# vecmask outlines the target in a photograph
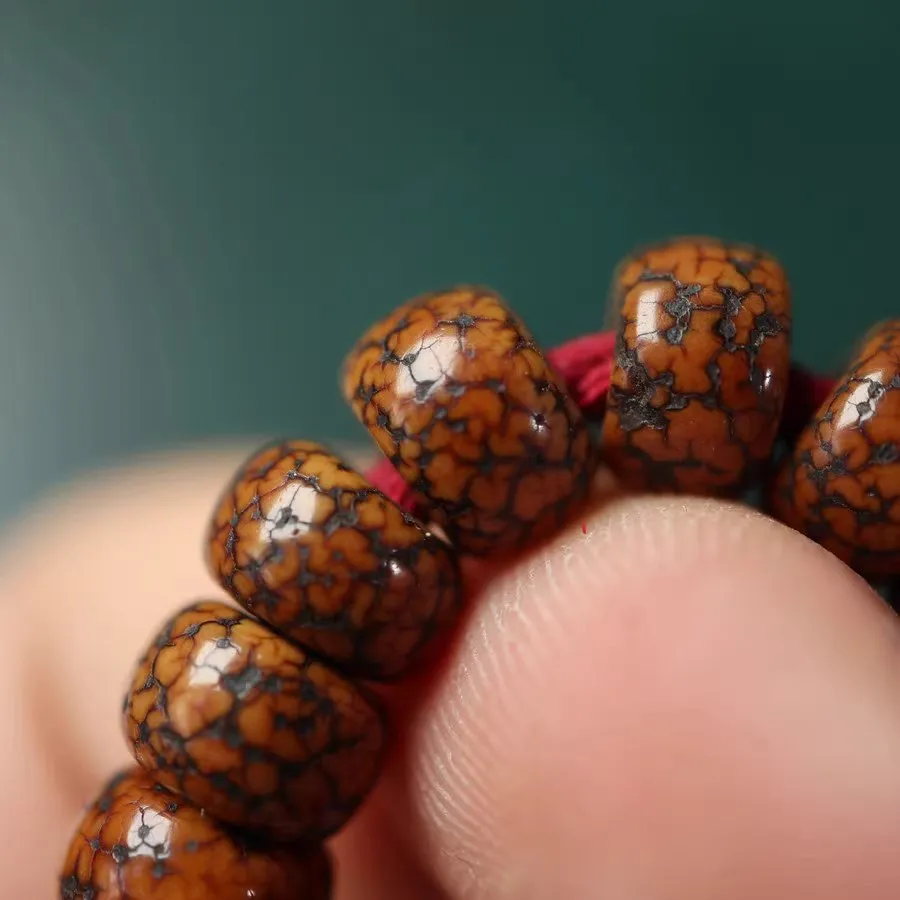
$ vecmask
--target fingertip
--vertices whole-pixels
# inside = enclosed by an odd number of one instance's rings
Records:
[[[499,575],[478,600],[446,674],[413,733],[417,808],[426,838],[425,852],[452,896],[472,898],[621,897],[640,898],[798,896],[892,897],[900,888],[900,875],[891,861],[900,831],[900,774],[892,764],[900,750],[900,718],[897,709],[897,628],[894,616],[855,575],[807,540],[744,507],[700,500],[622,499],[607,504],[540,552]]]

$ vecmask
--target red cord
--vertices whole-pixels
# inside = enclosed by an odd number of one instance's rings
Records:
[[[573,399],[589,418],[599,420],[602,416],[611,373],[615,344],[615,334],[611,332],[600,332],[574,339],[548,352],[548,361],[565,383]]]
[[[614,354],[615,336],[614,332],[598,332],[571,340],[548,352],[550,363],[567,386],[570,394],[589,419],[600,422],[604,411]],[[798,367],[792,367],[782,426],[782,435],[793,441],[833,389],[833,381]],[[390,461],[385,459],[366,473],[371,483],[408,510],[415,511],[415,494]]]

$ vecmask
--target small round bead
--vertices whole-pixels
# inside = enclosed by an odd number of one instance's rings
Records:
[[[331,896],[331,865],[328,857],[321,848],[264,849],[250,845],[246,839],[154,782],[149,775],[138,769],[120,773],[108,783],[84,815],[67,852],[59,880],[61,900],[248,900],[328,900]]]
[[[615,354],[603,438],[604,458],[628,489],[716,495],[732,494],[742,488],[770,456],[782,413],[789,375],[790,293],[784,271],[773,258],[756,249],[705,239],[678,239],[651,248],[624,261],[615,275],[612,296],[619,313]]]
[[[430,532],[323,446],[299,440],[265,447],[243,465],[213,516],[207,556],[213,576],[247,609],[308,649],[335,662],[345,672],[374,679],[391,679],[407,672],[455,619],[461,607],[461,581],[455,553],[445,541]]]
[[[136,759],[158,781],[229,824],[255,828],[283,841],[320,839],[342,827],[371,788],[379,771],[385,734],[380,713],[360,689],[245,614],[219,602],[203,602],[187,607],[164,626],[135,670],[124,708],[125,730]]]
[[[594,460],[587,424],[522,322],[495,292],[478,287],[460,287],[415,298],[369,330],[351,352],[344,367],[344,396],[396,468],[462,550],[473,554],[500,551],[547,536],[561,525],[587,494]]]
[[[886,322],[870,332],[856,358],[798,440],[792,455],[785,460],[778,474],[771,498],[771,511],[778,518],[819,543],[866,577],[874,579],[900,575],[900,319]]]

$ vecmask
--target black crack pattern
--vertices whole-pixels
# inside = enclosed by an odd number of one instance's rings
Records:
[[[344,395],[427,511],[448,531],[461,550],[471,553],[495,552],[543,538],[559,528],[586,496],[595,461],[586,422],[521,321],[494,292],[479,288],[458,288],[416,298],[370,330],[355,347],[345,366]]]
[[[869,335],[854,361],[799,439],[791,456],[786,460],[773,489],[772,506],[776,516],[824,546],[866,577],[882,578],[900,575],[900,319],[883,323]]]
[[[60,900],[184,900],[187,896],[199,900],[246,900],[249,896],[262,900],[327,900],[331,895],[331,875],[329,858],[318,849],[285,851],[261,849],[239,832],[230,830],[157,783],[141,770],[130,770],[115,775],[86,810],[65,859],[59,879]]]
[[[240,604],[297,643],[330,660],[348,674],[383,680],[399,677],[424,660],[435,639],[448,631],[462,608],[461,579],[456,555],[449,545],[320,444],[285,440],[261,449],[240,469],[215,513],[210,534],[208,557],[212,574]]]
[[[786,280],[775,262],[760,251],[706,242],[682,241],[652,249],[621,266],[614,297],[620,309],[604,439],[605,453],[618,474],[632,487],[670,492],[728,493],[739,489],[770,455],[783,407],[789,367],[790,301]]]
[[[188,607],[172,619],[138,665],[124,707],[125,729],[137,761],[158,781],[229,824],[253,828],[282,840],[318,840],[338,830],[351,816],[373,784],[380,768],[384,736],[382,721],[374,701],[349,682],[246,615],[218,602],[203,602]]]

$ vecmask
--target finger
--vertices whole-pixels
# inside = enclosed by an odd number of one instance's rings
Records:
[[[716,503],[646,499],[612,502],[578,527],[486,588],[451,660],[448,672],[411,735],[415,812],[422,827],[424,856],[448,892],[458,898],[701,900],[814,897],[871,900],[900,896],[896,850],[900,837],[900,683],[897,620],[867,587],[833,558],[797,534],[749,511]]]
[[[0,598],[6,617],[8,644],[0,661],[0,794],[4,799],[4,816],[0,818],[0,876],[8,896],[55,897],[56,871],[82,805],[112,772],[130,760],[120,728],[121,701],[135,658],[164,618],[191,599],[221,595],[204,569],[202,539],[215,499],[246,452],[244,448],[226,448],[217,452],[180,453],[92,478],[66,490],[36,510],[5,540],[0,558]],[[337,900],[430,900],[440,895],[428,878],[383,823],[391,778],[333,845],[339,870]]]

